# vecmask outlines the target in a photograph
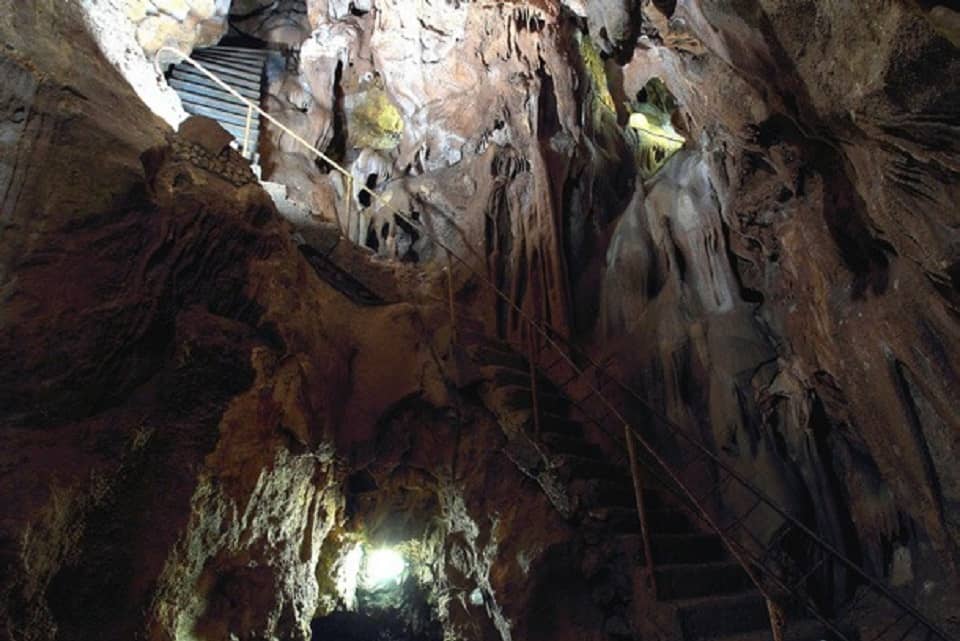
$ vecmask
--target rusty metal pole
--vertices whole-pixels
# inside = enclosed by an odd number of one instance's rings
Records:
[[[768,615],[771,627],[772,637],[772,641],[784,641],[783,630],[785,621],[783,611],[769,596],[766,600]]]
[[[539,404],[537,388],[537,371],[535,358],[536,352],[535,346],[536,334],[536,329],[531,322],[528,338],[528,359],[531,384],[532,406],[534,424],[535,436],[538,440],[541,434]]]
[[[635,498],[641,529],[641,535],[649,585],[654,595],[656,595],[656,582],[653,564],[652,549],[650,541],[649,531],[642,485],[634,438],[629,425],[624,423],[625,435]]]
[[[458,337],[454,299],[454,291],[452,271],[452,265],[448,264],[444,269],[447,275],[448,304],[451,327],[451,344],[457,344]]]
[[[352,213],[353,187],[353,178],[351,174],[346,180],[345,199],[345,205],[346,209],[345,216],[345,223],[341,226],[338,216],[338,225],[343,232],[345,230],[346,238],[360,244],[359,234],[355,240],[350,237],[350,232]],[[358,220],[359,218],[359,211],[358,213]]]

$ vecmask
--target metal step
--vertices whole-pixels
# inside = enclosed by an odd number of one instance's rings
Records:
[[[239,102],[235,99],[231,100],[227,98],[232,98],[229,94],[225,97],[211,96],[207,96],[196,93],[193,86],[189,85],[177,91],[183,102],[189,102],[201,106],[213,107],[245,118],[248,112],[249,107],[244,103]]]
[[[495,365],[500,367],[513,369],[522,372],[529,372],[529,365],[527,359],[521,355],[516,353],[498,349],[486,344],[480,344],[467,346],[467,351],[476,362],[480,365]]]
[[[188,69],[179,67],[175,67],[171,75],[171,80],[178,81],[184,84],[193,86],[206,88],[212,91],[220,92],[223,96],[228,96],[234,100],[238,100],[234,96],[215,83],[203,74],[192,67]],[[258,89],[249,89],[236,85],[232,82],[226,79],[221,79],[229,86],[244,98],[258,103],[261,95]]]
[[[640,528],[640,522],[636,509],[620,507],[601,507],[587,509],[587,526],[592,527],[602,527],[609,533],[637,533]]]
[[[320,277],[356,304],[366,306],[376,306],[385,304],[384,300],[351,274],[340,267],[330,259],[308,245],[300,245],[299,249]]]
[[[199,49],[195,52],[195,56],[220,55],[227,55],[233,57],[266,58],[271,52],[263,49],[253,49],[240,47],[224,46],[216,46]]]
[[[513,409],[532,409],[532,392],[529,387],[510,385],[496,387],[495,396],[503,403]],[[544,391],[538,391],[537,398],[539,408],[543,412],[549,412],[553,415],[563,416],[567,409],[567,401],[564,397]]]
[[[226,84],[246,98],[250,99],[259,98],[260,94],[260,83],[256,81],[231,77],[224,74],[217,73],[208,68],[208,70]],[[191,82],[213,86],[218,86],[209,79],[210,78],[188,63],[183,63],[174,67],[171,73],[171,77],[182,79]]]
[[[191,115],[204,116],[215,120],[241,144],[247,136],[247,159],[254,161],[258,156],[258,145],[261,126],[259,114],[254,113],[247,132],[249,106],[186,61],[172,68],[169,78],[170,85],[181,98],[185,111]],[[259,107],[261,100],[264,67],[269,51],[230,47],[213,47],[195,51],[192,56],[197,62],[245,99]]]
[[[230,82],[236,81],[256,86],[260,86],[262,67],[259,63],[253,63],[239,62],[228,64],[223,62],[206,59],[198,59],[197,61],[214,74],[219,77]],[[252,64],[256,66],[253,70],[247,66]]]
[[[826,629],[824,625],[814,620],[788,621],[783,631],[783,641],[838,641],[839,637]],[[716,641],[773,641],[772,633],[768,628],[754,632],[716,638]],[[860,638],[859,633],[854,629],[848,626],[837,627],[847,639],[852,641]]]
[[[240,60],[241,61],[253,63],[259,63],[270,57],[270,52],[259,49],[230,49],[226,47],[215,47],[207,49],[199,49],[192,54],[195,60],[221,60],[229,62]],[[246,51],[255,51],[255,54],[251,54],[243,53]]]
[[[626,482],[627,478],[625,470],[618,466],[603,460],[568,454],[554,456],[558,472],[569,481],[576,479],[619,479]]]
[[[685,641],[693,641],[701,639],[711,639],[763,630],[770,626],[765,601],[759,591],[749,590],[741,593],[719,596],[711,596],[674,602],[677,604],[676,615]]]
[[[712,534],[652,534],[650,538],[654,561],[658,564],[677,564],[706,563],[717,562],[726,560],[726,551],[720,538]]]
[[[651,533],[672,534],[694,533],[698,530],[694,525],[688,513],[684,510],[674,508],[658,509],[656,510],[648,508],[646,510]]]
[[[206,98],[188,93],[180,94],[180,99],[185,110],[189,111],[191,106],[214,110],[215,111],[224,114],[224,121],[233,123],[242,127],[247,127],[247,109],[221,102],[212,98]],[[254,112],[250,115],[250,129],[256,131],[260,129],[260,118],[258,113]]]
[[[180,95],[186,92],[196,96],[218,99],[228,104],[232,104],[246,109],[246,104],[241,101],[233,95],[226,92],[219,87],[212,84],[206,85],[178,78],[171,78],[168,82],[173,89]],[[255,101],[255,97],[250,100]]]
[[[261,85],[261,75],[258,73],[249,73],[226,68],[219,64],[212,63],[207,61],[198,61],[202,66],[229,85],[232,86],[236,85],[255,92],[259,93]],[[201,72],[195,67],[187,63],[187,67],[176,66],[173,71],[174,74],[183,73],[207,78],[207,76]]]
[[[546,444],[551,452],[555,454],[578,454],[582,456],[599,459],[603,457],[603,452],[598,446],[587,442],[581,438],[572,438],[561,434],[545,431],[541,436],[541,440]]]
[[[237,115],[224,110],[215,105],[213,106],[201,105],[188,100],[182,99],[186,111],[191,114],[205,116],[216,120],[223,125],[233,125],[243,131],[246,125],[246,115]],[[258,122],[260,118],[253,118],[251,125],[251,129],[259,129]]]
[[[583,428],[582,424],[565,417],[556,415],[546,410],[541,410],[540,420],[542,433],[554,433],[576,438],[583,438]]]

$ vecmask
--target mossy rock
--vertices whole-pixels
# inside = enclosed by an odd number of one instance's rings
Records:
[[[379,150],[389,150],[397,147],[404,129],[404,125],[401,114],[382,88],[373,87],[362,93],[355,96],[355,105],[348,115],[349,144],[356,148],[367,148]]]
[[[578,34],[577,40],[583,65],[591,84],[595,110],[603,107],[615,113],[616,108],[613,97],[609,89],[608,79],[604,63],[597,48],[589,36]]]

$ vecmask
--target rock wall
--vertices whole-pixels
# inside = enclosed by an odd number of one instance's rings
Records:
[[[951,29],[957,13],[947,5],[875,2],[839,7],[807,3],[704,3],[689,1],[633,4],[616,2],[481,6],[465,3],[431,5],[418,14],[404,2],[378,2],[350,11],[336,3],[310,3],[309,67],[301,69],[327,121],[317,142],[349,166],[358,183],[369,177],[391,205],[369,204],[350,236],[383,255],[424,261],[445,256],[434,240],[467,258],[532,317],[546,321],[610,362],[654,410],[693,433],[879,575],[903,577],[902,563],[927,569],[934,603],[951,595],[957,579],[932,567],[953,568],[957,554],[953,459],[960,419],[949,400],[957,382],[954,203],[957,185],[955,46]],[[679,101],[674,123],[688,138],[687,147],[647,183],[638,178],[635,142],[626,129],[628,117],[651,78],[659,78]],[[352,148],[349,130],[337,144],[337,131],[349,118],[348,98],[365,79],[378,81],[402,117],[402,137],[394,150]],[[524,331],[511,307],[491,299],[505,335]],[[415,225],[399,226],[393,210],[425,220],[430,239]],[[634,417],[656,436],[669,433],[644,410]],[[344,216],[329,194],[343,194],[333,178],[323,206]],[[313,50],[336,42],[335,50],[313,57]],[[770,532],[777,522],[756,524]]]
[[[87,4],[1,1],[0,106],[0,409],[0,621],[12,639],[307,638],[312,617],[348,607],[332,580],[360,533],[418,541],[418,581],[443,587],[426,596],[448,638],[512,639],[562,634],[531,614],[545,603],[582,603],[569,567],[580,560],[573,533],[537,486],[505,457],[502,433],[469,387],[455,390],[442,281],[435,272],[450,247],[522,309],[604,361],[643,396],[630,415],[666,452],[677,453],[662,415],[705,441],[715,452],[940,621],[956,611],[960,417],[952,400],[958,387],[958,113],[956,10],[920,2],[538,2],[521,5],[423,1],[239,3],[230,10],[249,35],[299,50],[298,63],[273,74],[269,109],[347,168],[356,182],[348,218],[345,181],[277,132],[269,132],[266,171],[315,211],[382,258],[416,263],[416,273],[384,260],[371,270],[405,301],[359,308],[317,276],[272,204],[214,129],[190,125],[176,138],[136,98],[119,48],[110,48],[101,17],[123,8],[123,46],[149,21],[186,48],[220,36],[227,6],[213,3]],[[649,181],[640,179],[641,151],[627,125],[651,78],[659,78],[680,105],[670,122],[688,141]],[[458,296],[507,338],[527,330],[511,304],[490,295],[473,277],[457,281]],[[603,623],[588,612],[563,627],[571,635],[595,634]],[[369,184],[390,206],[359,192]]]
[[[571,313],[566,288],[550,285],[566,281],[559,206],[566,160],[579,135],[576,76],[565,56],[575,47],[575,28],[550,2],[532,7],[439,2],[422,4],[399,1],[364,6],[319,2],[307,3],[312,33],[300,48],[300,66],[296,75],[280,76],[271,90],[271,111],[301,136],[347,167],[355,183],[350,215],[345,201],[346,181],[338,173],[317,171],[310,153],[275,131],[265,153],[267,176],[293,184],[301,199],[329,220],[337,221],[351,238],[382,256],[417,262],[445,257],[446,247],[468,256],[473,266],[489,270],[490,277],[523,300],[528,312],[565,327]],[[385,203],[361,191],[363,184],[378,192]],[[484,237],[489,243],[477,252],[473,240]],[[518,331],[504,308],[504,322]]]
[[[233,182],[185,160],[148,154],[151,181],[148,185],[140,154],[166,146],[163,128],[84,34],[82,16],[73,5],[46,2],[29,8],[19,3],[2,8],[18,29],[4,29],[4,144],[2,162],[2,272],[3,434],[0,607],[4,639],[189,638],[196,626],[213,639],[226,627],[244,636],[304,634],[318,599],[316,561],[325,536],[338,518],[336,478],[322,444],[331,441],[341,405],[329,402],[335,387],[306,383],[309,375],[340,384],[348,342],[335,349],[320,326],[292,336],[275,327],[257,291],[292,296],[281,280],[304,281],[332,295],[330,305],[311,298],[317,306],[336,309],[339,295],[322,285],[298,253],[260,186]],[[253,587],[258,603],[239,616],[230,612],[236,591]],[[295,295],[280,317],[311,313],[312,305]],[[299,365],[297,344],[322,350],[306,371]]]
[[[956,89],[944,84],[932,93],[929,78],[906,69],[924,70],[933,49],[947,68],[958,64],[958,53],[930,27],[929,16],[913,7],[876,5],[846,10],[817,9],[814,26],[805,30],[795,26],[802,10],[761,6],[750,12],[696,12],[696,7],[683,7],[679,20],[741,21],[739,28],[758,23],[763,37],[759,52],[729,53],[732,63],[746,69],[746,55],[756,61],[771,60],[781,72],[747,79],[757,92],[781,96],[782,105],[767,99],[770,114],[741,130],[731,124],[716,133],[715,147],[727,153],[716,173],[718,198],[730,228],[730,243],[745,295],[760,303],[757,315],[778,347],[781,372],[805,371],[808,390],[818,389],[830,423],[860,434],[879,461],[885,458],[879,439],[899,433],[904,460],[884,467],[893,479],[895,469],[927,470],[899,504],[919,508],[914,514],[937,541],[946,522],[934,515],[949,510],[952,499],[930,495],[920,508],[915,497],[952,485],[951,470],[927,460],[920,450],[943,451],[944,441],[933,447],[930,434],[917,443],[916,420],[909,406],[915,402],[931,411],[919,422],[931,425],[959,425],[960,419],[947,405],[931,400],[949,395],[953,378],[933,375],[930,366],[952,368],[956,357],[938,346],[952,344],[955,327],[949,290],[939,283],[952,261],[950,194],[957,188],[956,150],[940,145],[955,125],[948,115],[956,108]],[[896,369],[902,366],[925,380],[912,392],[932,401],[912,401],[898,390]],[[868,18],[910,32],[911,38],[884,38],[864,31]],[[883,46],[862,58],[848,52],[871,38]],[[822,387],[826,381],[842,390],[850,407],[841,410],[836,396]],[[891,176],[903,164],[915,167],[910,180]],[[936,239],[919,231],[931,224],[941,230]],[[928,185],[925,197],[915,193],[912,184]],[[745,36],[725,35],[729,41],[750,42]],[[925,219],[906,222],[915,212]]]
[[[189,119],[175,136],[140,102],[83,28],[83,14],[72,4],[39,5],[35,24],[19,3],[2,7],[17,20],[18,31],[4,22],[3,91],[2,220],[0,350],[5,359],[0,378],[0,430],[5,445],[0,456],[0,615],[4,639],[308,639],[313,618],[349,608],[336,579],[352,542],[383,533],[377,526],[419,485],[424,504],[411,532],[425,555],[416,570],[447,638],[509,639],[525,630],[525,603],[546,585],[540,567],[573,533],[534,482],[524,476],[498,446],[503,435],[471,391],[455,404],[444,355],[449,337],[443,305],[427,302],[358,307],[316,274],[270,201],[217,127]],[[360,510],[348,478],[356,470],[370,471],[379,484],[375,503]],[[447,433],[452,407],[465,408],[460,452]],[[446,474],[446,462],[460,457],[456,474]],[[79,57],[90,60],[78,74],[71,62]],[[470,594],[480,589],[481,605],[470,605]],[[390,269],[370,271],[391,279]]]
[[[114,65],[143,102],[156,114],[175,128],[186,116],[178,97],[164,82],[158,82],[154,61],[155,54],[162,46],[171,46],[190,53],[194,48],[215,44],[227,33],[227,16],[231,0],[81,0],[78,4],[87,31],[92,35],[104,57]]]
[[[227,32],[227,18],[231,4],[230,0],[136,0],[126,3],[126,18],[136,26],[138,42],[148,56],[156,52],[161,46],[168,45],[175,46],[185,51],[190,51],[194,48],[216,44]]]
[[[877,574],[909,586],[911,597],[941,616],[955,607],[957,535],[954,467],[945,461],[956,448],[960,418],[949,400],[955,389],[957,327],[951,267],[955,249],[954,200],[958,183],[956,137],[957,90],[951,74],[932,70],[956,68],[960,55],[943,33],[947,6],[933,11],[906,3],[863,3],[840,8],[813,3],[677,3],[669,16],[647,7],[650,34],[622,70],[623,93],[634,96],[651,77],[660,77],[675,94],[690,125],[692,154],[683,151],[638,191],[615,223],[603,262],[600,300],[585,298],[602,322],[580,324],[600,353],[611,356],[621,373],[659,413],[699,436],[731,463]],[[582,274],[579,287],[593,293],[595,280],[582,263],[573,261]],[[667,433],[665,422],[646,419],[638,415],[652,433]]]

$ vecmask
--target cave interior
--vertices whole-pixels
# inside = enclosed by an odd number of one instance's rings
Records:
[[[0,0],[0,641],[295,641],[958,641],[960,630],[960,4],[954,0],[493,0]]]

